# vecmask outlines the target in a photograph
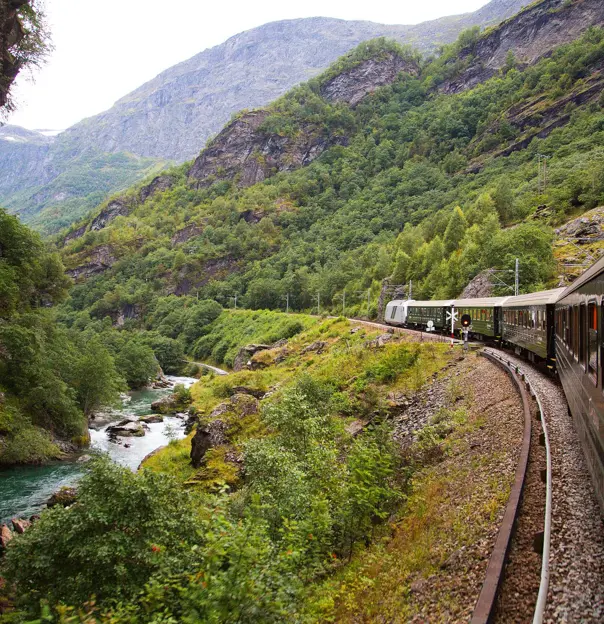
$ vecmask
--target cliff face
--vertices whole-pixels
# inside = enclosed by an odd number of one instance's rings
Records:
[[[327,134],[309,124],[291,137],[263,131],[262,126],[271,113],[270,109],[261,109],[244,114],[229,124],[208,146],[195,161],[189,172],[189,178],[197,188],[206,187],[218,180],[230,180],[236,178],[239,187],[248,187],[280,171],[290,171],[307,165],[332,145],[347,143],[347,137],[336,134]],[[393,83],[401,72],[415,75],[419,74],[419,65],[391,52],[382,56],[366,60],[324,82],[319,89],[322,97],[329,102],[340,103],[355,106],[366,96],[380,87]]]
[[[471,88],[495,75],[506,63],[509,53],[513,53],[515,61],[522,66],[533,64],[540,58],[552,52],[554,48],[574,40],[590,26],[604,26],[604,2],[600,0],[541,0],[482,36],[477,43],[463,50],[460,56],[468,62],[466,69],[458,76],[442,85],[441,90],[446,93],[455,93]]]

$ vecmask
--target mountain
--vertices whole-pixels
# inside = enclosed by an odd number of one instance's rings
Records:
[[[412,281],[416,297],[450,298],[459,294],[469,280],[485,269],[510,270],[519,257],[521,287],[527,291],[558,283],[550,227],[604,203],[604,168],[600,147],[604,138],[604,10],[597,0],[570,3],[544,0],[488,32],[465,34],[430,63],[421,62],[418,54],[383,38],[363,43],[322,73],[263,108],[237,114],[192,162],[167,171],[103,205],[94,216],[74,226],[58,239],[69,274],[76,280],[68,319],[78,325],[109,318],[132,327],[161,328],[173,339],[181,335],[178,309],[191,305],[191,296],[228,302],[236,293],[240,307],[279,309],[286,297],[291,309],[307,310],[319,299],[323,310],[338,310],[344,297],[351,313],[362,311],[360,292],[376,301],[385,277],[395,286]],[[185,343],[192,356],[220,359],[221,347],[202,339]],[[476,67],[489,72],[476,82]],[[547,158],[547,177],[543,173],[543,158]]]
[[[44,146],[33,140],[33,146],[0,140],[0,202],[33,226],[46,232],[52,232],[82,216],[108,194],[125,188],[167,161],[180,162],[195,157],[208,138],[217,132],[236,111],[264,105],[287,91],[291,87],[316,75],[343,54],[365,40],[385,36],[427,52],[434,51],[439,45],[453,41],[462,30],[473,25],[488,26],[512,15],[530,0],[494,0],[474,13],[443,18],[414,26],[394,26],[316,17],[271,23],[236,35],[225,42],[167,70],[118,101],[110,110],[76,124]],[[121,154],[117,159],[109,154]]]

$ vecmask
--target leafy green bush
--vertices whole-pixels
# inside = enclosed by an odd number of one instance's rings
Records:
[[[144,386],[158,374],[158,363],[153,351],[150,347],[134,339],[130,339],[124,346],[117,356],[116,363],[118,370],[124,377],[127,383],[130,388],[139,388]]]

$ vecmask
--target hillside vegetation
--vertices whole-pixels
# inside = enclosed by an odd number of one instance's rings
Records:
[[[604,118],[599,74],[604,60],[604,31],[592,28],[578,41],[557,50],[552,56],[522,70],[510,54],[507,67],[496,77],[459,95],[439,94],[433,87],[459,69],[447,62],[479,33],[469,32],[440,58],[424,66],[419,77],[401,73],[393,85],[380,88],[354,108],[324,100],[316,90],[322,79],[303,85],[270,108],[262,130],[275,136],[295,136],[311,126],[325,137],[345,135],[347,145],[333,145],[307,167],[278,174],[249,188],[238,188],[237,179],[218,181],[208,188],[192,188],[187,165],[172,171],[173,185],[102,228],[68,241],[62,252],[67,267],[77,276],[81,265],[92,266],[94,275],[73,288],[69,306],[75,313],[116,319],[125,309],[133,310],[131,323],[144,325],[159,296],[173,293],[215,299],[226,305],[236,293],[240,306],[283,309],[288,293],[291,309],[310,310],[319,296],[321,309],[341,310],[342,296],[346,290],[347,313],[365,313],[367,289],[374,307],[382,279],[391,275],[395,284],[413,280],[416,297],[456,296],[473,276],[485,268],[512,269],[515,257],[520,258],[522,291],[555,284],[556,275],[550,226],[604,202],[604,162],[600,157]],[[395,44],[376,42],[357,51],[341,67],[365,57],[369,48],[376,55],[392,50]],[[547,156],[547,180],[539,176],[538,154]],[[95,259],[100,249],[110,259],[99,264]]]

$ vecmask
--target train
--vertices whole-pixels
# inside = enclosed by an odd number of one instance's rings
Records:
[[[461,318],[470,319],[469,334],[471,338],[510,348],[533,362],[543,363],[551,373],[559,377],[592,479],[596,496],[604,516],[604,257],[566,288],[560,288],[514,296],[426,301],[408,300],[394,300],[387,303],[384,314],[384,322],[389,325],[447,333],[462,334]],[[451,314],[455,318],[451,328]]]

